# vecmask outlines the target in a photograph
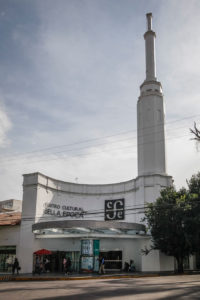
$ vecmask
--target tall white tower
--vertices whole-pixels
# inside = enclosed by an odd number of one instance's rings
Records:
[[[137,122],[138,156],[138,176],[151,175],[159,174],[160,175],[166,175],[165,148],[165,129],[164,131],[165,122],[164,107],[162,89],[161,83],[157,81],[156,74],[155,51],[155,39],[156,35],[152,28],[152,13],[146,14],[147,20],[147,30],[144,35],[145,43],[146,65],[146,79],[140,87],[140,94],[137,105]]]

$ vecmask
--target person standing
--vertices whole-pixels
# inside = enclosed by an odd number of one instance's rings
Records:
[[[136,270],[134,262],[134,260],[130,260],[130,267],[129,268],[130,272],[135,272]]]
[[[45,261],[44,265],[45,269],[45,272],[49,272],[48,271],[50,272],[50,262],[48,258],[46,258]]]
[[[125,262],[124,267],[124,271],[127,272],[129,271],[130,266],[128,262]]]
[[[36,273],[40,275],[42,270],[41,270],[40,266],[41,264],[40,260],[38,256],[36,256],[35,267],[35,273]]]
[[[18,275],[19,273],[19,268],[20,270],[19,263],[19,262],[17,258],[15,258],[12,268],[12,274],[14,275],[16,269],[17,273]]]
[[[70,257],[68,257],[66,263],[66,274],[69,275],[71,268],[71,261]]]
[[[103,274],[101,273],[105,274],[105,261],[104,257],[100,257],[99,262],[100,266],[99,264],[99,274]]]
[[[66,265],[67,261],[65,257],[63,259],[63,269],[66,275]]]

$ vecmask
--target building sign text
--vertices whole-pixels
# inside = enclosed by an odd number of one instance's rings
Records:
[[[44,209],[43,213],[46,215],[49,215],[57,217],[66,217],[79,218],[83,218],[84,216],[84,212],[83,208],[79,207],[70,206],[62,205],[51,203],[46,202],[45,204],[44,202]]]

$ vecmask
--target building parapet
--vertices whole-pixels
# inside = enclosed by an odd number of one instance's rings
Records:
[[[23,186],[25,187],[34,186],[43,188],[49,190],[53,190],[62,193],[76,194],[89,195],[99,195],[118,194],[131,192],[136,190],[135,181],[135,179],[123,182],[110,184],[81,184],[69,182],[67,182],[55,179],[45,175],[38,172],[38,173],[27,174],[23,175],[24,177],[24,181]]]

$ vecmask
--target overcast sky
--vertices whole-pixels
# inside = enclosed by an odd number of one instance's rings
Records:
[[[200,125],[200,0],[194,0],[139,0],[36,0],[32,1],[22,0],[0,0],[0,164],[1,200],[12,198],[22,199],[22,174],[40,172],[57,179],[81,183],[110,183],[128,180],[137,176],[136,107],[140,87],[145,78],[144,34],[146,30],[146,13],[153,12],[153,28],[157,35],[156,42],[157,76],[163,87],[166,111],[166,134],[167,168],[168,174],[173,176],[176,187],[186,186],[186,181],[191,175],[200,171],[200,154],[189,132],[195,120]]]

